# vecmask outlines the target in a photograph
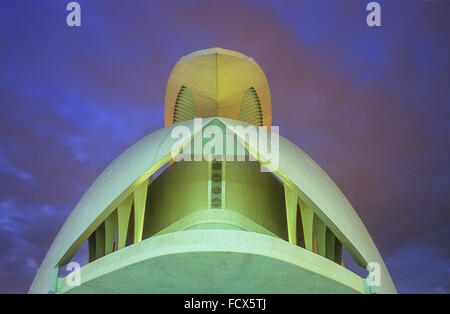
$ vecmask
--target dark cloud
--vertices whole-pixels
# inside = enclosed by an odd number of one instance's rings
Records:
[[[449,293],[449,208],[448,183],[450,179],[448,138],[450,134],[449,119],[450,47],[448,11],[450,3],[442,1],[381,1],[383,27],[375,29],[365,26],[365,1],[291,1],[280,3],[272,1],[166,1],[162,2],[124,1],[79,1],[83,10],[82,27],[74,30],[65,26],[65,2],[55,0],[42,2],[6,0],[0,24],[0,176],[0,292],[25,292],[54,237],[70,211],[96,176],[124,149],[145,135],[163,126],[163,104],[166,81],[172,67],[181,56],[196,50],[216,46],[240,51],[254,58],[264,69],[271,87],[274,125],[280,125],[280,132],[304,150],[325,169],[347,196],[368,228],[385,260],[400,292],[416,292]]]

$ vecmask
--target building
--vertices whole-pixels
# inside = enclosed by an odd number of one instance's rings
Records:
[[[267,78],[254,60],[238,52],[217,48],[196,51],[180,59],[173,69],[168,81],[165,99],[165,128],[155,131],[133,145],[112,162],[95,181],[72,211],[50,248],[30,288],[30,293],[326,293],[397,293],[388,271],[371,237],[345,196],[320,167],[299,148],[276,133],[271,125],[271,99]],[[89,245],[89,262],[80,269],[80,285],[71,286],[67,278],[58,278],[58,269],[66,265],[86,241]],[[269,162],[268,152],[262,153],[250,136],[237,132],[249,126],[266,126],[269,145],[278,142],[276,164]],[[381,285],[375,286],[346,268],[341,261],[343,246],[360,266],[376,265],[373,272]],[[216,145],[207,159],[201,155],[208,143],[207,129],[223,132],[223,151]],[[179,156],[192,157],[193,161],[175,161]],[[234,140],[230,154],[227,144],[230,137]],[[198,155],[197,144],[202,148]]]

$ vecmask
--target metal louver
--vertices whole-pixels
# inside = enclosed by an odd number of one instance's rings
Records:
[[[224,176],[224,168],[223,170],[224,163],[221,161],[215,161],[215,160],[210,163],[210,173],[209,192],[209,196],[210,208],[215,209],[220,208],[224,208],[224,192],[225,184],[223,176]]]
[[[191,120],[195,118],[196,114],[194,101],[193,100],[192,93],[190,89],[182,85],[178,94],[175,105],[173,119],[174,123]]]
[[[260,102],[256,90],[252,87],[251,87],[245,91],[242,101],[240,109],[239,120],[246,122],[250,124],[258,126],[262,126],[263,124],[262,114]]]

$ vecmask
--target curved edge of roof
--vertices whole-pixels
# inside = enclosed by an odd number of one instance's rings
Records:
[[[195,57],[204,55],[213,54],[219,54],[228,55],[244,59],[249,61],[255,64],[259,67],[259,66],[256,61],[252,58],[240,52],[233,50],[226,49],[218,47],[212,47],[214,48],[209,48],[195,51],[191,53],[180,58],[179,61],[184,60],[188,60]]]
[[[68,293],[72,291],[76,293],[87,293],[95,291],[96,280],[117,271],[123,271],[156,258],[158,261],[150,267],[146,267],[150,273],[164,272],[165,276],[145,277],[145,282],[168,287],[164,283],[168,276],[167,271],[163,266],[165,258],[188,256],[192,254],[238,254],[247,256],[246,260],[247,264],[250,259],[263,259],[267,262],[259,266],[270,272],[272,277],[279,277],[277,287],[270,293],[305,293],[305,288],[292,291],[288,288],[293,286],[300,279],[296,277],[289,277],[289,284],[285,283],[286,273],[282,278],[268,269],[268,263],[283,263],[285,267],[291,265],[308,273],[320,276],[314,283],[324,285],[328,293],[365,293],[363,279],[349,270],[319,255],[275,237],[253,232],[244,232],[232,230],[190,230],[181,232],[174,232],[152,237],[144,240],[137,245],[132,245],[112,253],[81,268],[81,285],[77,287],[71,287],[67,285],[67,277],[63,278],[61,289],[58,293]],[[175,293],[185,293],[192,290],[191,286],[192,282],[182,282]],[[181,263],[176,268],[191,275],[192,271],[188,264]],[[252,268],[253,272],[258,274],[261,279],[267,277],[259,268]],[[264,293],[271,279],[266,279],[259,292]],[[173,287],[164,291],[155,288],[157,293],[173,293]],[[194,274],[194,279],[201,276],[206,269],[200,266],[200,273]],[[219,265],[213,263],[208,265],[209,270],[205,273],[210,274],[212,269]],[[243,274],[248,276],[249,267],[245,267],[239,277]],[[280,283],[287,287],[279,292]],[[117,288],[113,293],[121,292],[121,288]],[[87,291],[83,289],[82,285],[87,286]],[[223,275],[221,280],[228,280]],[[234,293],[228,289],[227,293]],[[117,283],[116,288],[121,286]]]
[[[191,137],[173,139],[169,135],[174,125],[169,126],[154,132],[139,141],[127,149],[104,170],[89,188],[75,207],[65,222],[46,255],[30,288],[29,293],[47,293],[43,287],[50,286],[51,277],[55,267],[66,258],[69,250],[78,249],[87,239],[90,234],[117,206],[130,192],[134,188],[172,158],[170,154],[174,143],[184,141],[178,147],[189,141],[208,124],[217,118],[228,127],[248,124],[238,121],[216,117],[202,119],[202,127],[196,131],[193,120],[175,124],[185,125],[193,132]],[[381,287],[377,287],[377,292],[386,293],[397,293],[385,264],[366,228],[342,192],[323,170],[304,152],[294,144],[280,136],[280,167],[275,173],[284,183],[289,185],[313,210],[330,228],[340,240],[354,258],[363,266],[370,262],[380,263],[382,283]],[[328,193],[323,193],[325,188]]]

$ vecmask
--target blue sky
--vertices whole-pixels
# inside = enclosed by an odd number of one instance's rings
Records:
[[[196,1],[80,0],[83,25],[78,29],[65,25],[67,0],[3,0],[0,22],[0,248],[0,292],[26,292],[38,267],[56,234],[73,207],[100,172],[126,148],[147,134],[163,127],[163,107],[165,86],[172,67],[180,57],[193,51],[216,46],[240,51],[256,60],[266,73],[272,93],[273,125],[280,125],[280,133],[305,151],[324,168],[346,195],[367,227],[384,258],[400,293],[450,293],[449,158],[450,50],[449,25],[450,1],[380,1],[382,10],[382,27],[370,28],[365,24],[367,1],[358,0],[262,1]]]

